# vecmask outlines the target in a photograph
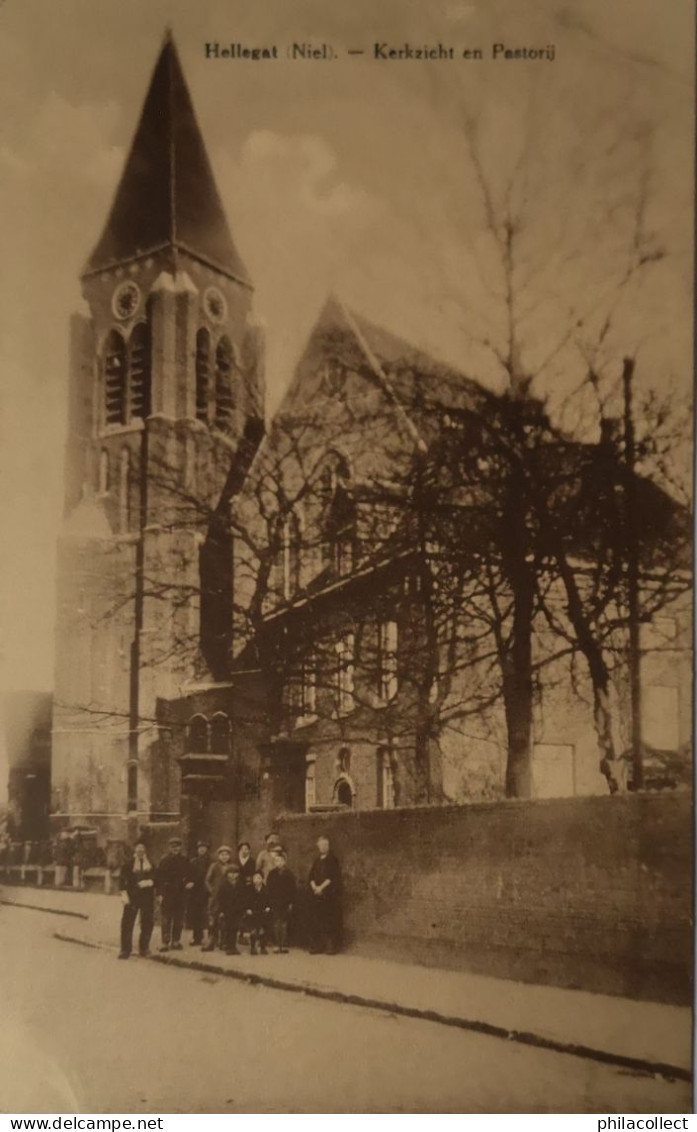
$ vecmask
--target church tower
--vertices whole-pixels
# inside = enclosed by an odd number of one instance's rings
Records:
[[[73,317],[64,530],[59,545],[52,804],[55,826],[89,825],[117,841],[148,821],[177,820],[179,768],[168,765],[156,724],[158,699],[175,696],[192,676],[218,682],[227,676],[231,628],[229,502],[241,482],[263,431],[263,342],[252,316],[252,284],[232,239],[174,43],[168,34],[157,62],[125,166],[106,224],[81,276],[85,312]]]

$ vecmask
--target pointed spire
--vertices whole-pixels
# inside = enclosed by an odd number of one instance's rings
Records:
[[[85,268],[87,274],[164,247],[184,250],[248,285],[249,277],[232,239],[170,28],[168,28],[144,103],[135,135],[105,228]]]

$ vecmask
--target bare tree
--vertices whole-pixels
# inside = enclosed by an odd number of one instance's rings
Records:
[[[593,712],[604,771],[613,790],[625,781],[613,740],[608,623],[634,643],[620,650],[638,656],[638,620],[672,602],[683,586],[672,567],[685,564],[685,527],[673,516],[671,545],[666,531],[654,533],[657,544],[650,549],[637,536],[633,519],[638,488],[632,438],[639,422],[654,434],[663,456],[644,460],[641,470],[669,488],[676,477],[666,466],[667,439],[675,439],[675,422],[654,392],[644,395],[638,412],[634,378],[637,355],[626,353],[626,308],[641,280],[664,258],[664,251],[649,224],[651,133],[642,125],[623,136],[598,124],[595,149],[576,157],[576,174],[588,196],[580,198],[581,213],[555,243],[544,225],[544,168],[532,121],[528,122],[511,168],[490,175],[485,168],[476,124],[465,116],[463,132],[469,167],[481,208],[481,227],[472,245],[471,262],[478,271],[479,302],[462,316],[466,331],[479,356],[488,353],[506,389],[494,408],[461,428],[462,454],[451,443],[448,455],[435,458],[441,479],[459,467],[460,488],[485,492],[494,522],[486,530],[485,576],[490,578],[491,628],[497,647],[508,732],[507,793],[529,795],[535,667],[535,624],[540,616],[560,639],[555,655],[580,653],[586,660],[593,691]],[[593,517],[594,534],[573,540],[581,477],[592,481],[604,505]],[[559,416],[574,418],[572,431],[551,427],[548,408],[532,391],[559,368],[567,391],[552,407]],[[619,414],[624,426],[611,443],[613,389],[619,361],[624,369]],[[641,584],[638,571],[661,558],[664,583]],[[579,389],[595,392],[595,403],[577,394],[568,378],[580,365]],[[548,598],[560,589],[565,594],[563,617]],[[638,726],[637,661],[633,673],[635,733]],[[580,199],[573,194],[555,219],[571,214]],[[635,784],[641,780],[640,743],[635,742]],[[574,503],[564,511],[557,504],[566,494]],[[594,181],[603,186],[603,199],[592,193]],[[600,475],[584,470],[583,463],[602,469]]]

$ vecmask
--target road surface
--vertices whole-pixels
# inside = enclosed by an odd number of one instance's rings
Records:
[[[666,1081],[429,1022],[321,1000],[134,959],[119,963],[114,954],[54,940],[52,933],[66,926],[59,917],[0,905],[2,1035],[0,1039],[0,1111],[14,1113],[343,1113],[487,1113],[510,1112],[681,1113],[690,1111],[690,1089],[687,1083]]]

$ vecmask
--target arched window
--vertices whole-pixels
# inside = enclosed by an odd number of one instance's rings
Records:
[[[327,457],[319,477],[319,494],[322,511],[322,553],[324,565],[330,568],[340,577],[351,573],[354,566],[356,550],[357,524],[356,507],[350,489],[350,468],[346,459],[338,453],[332,451]]]
[[[198,451],[194,436],[188,436],[185,445],[185,460],[184,479],[185,487],[193,498],[198,498],[197,494],[198,486]]]
[[[297,517],[294,513],[290,513],[284,520],[282,531],[282,589],[283,597],[287,600],[293,597],[300,585],[300,529]]]
[[[398,625],[396,621],[381,621],[378,625],[378,694],[383,701],[388,701],[394,698],[397,693],[399,684],[398,677]]]
[[[127,770],[127,810],[130,812],[136,811],[138,807],[138,766],[137,762],[129,762]]]
[[[330,504],[336,489],[336,476],[335,467],[333,461],[328,461],[322,469],[319,479],[319,492],[322,502],[326,507]]]
[[[349,808],[353,806],[353,792],[350,781],[346,778],[342,778],[337,781],[334,790],[334,797],[336,802]]]
[[[104,376],[104,412],[106,425],[125,424],[126,404],[126,347],[123,338],[116,330],[111,330],[105,343],[103,368]]]
[[[130,502],[130,453],[127,448],[123,448],[120,453],[119,468],[119,527],[122,533],[129,531],[131,523]]]
[[[313,649],[304,659],[302,668],[303,680],[303,712],[304,716],[309,717],[315,715],[317,704],[317,687],[318,665],[317,657]]]
[[[149,416],[151,408],[151,353],[150,332],[148,324],[140,323],[134,328],[130,343],[130,368],[129,415],[131,419],[143,419]]]
[[[318,492],[322,504],[325,508],[329,507],[339,488],[348,488],[351,478],[351,471],[347,458],[340,453],[330,449],[324,458],[317,482]]]
[[[98,494],[106,494],[110,488],[110,464],[109,455],[106,449],[102,449],[100,453],[98,481]]]
[[[196,364],[195,368],[196,378],[196,418],[204,422],[208,422],[208,403],[210,387],[210,335],[206,329],[200,329],[197,334],[196,341]]]
[[[224,336],[217,345],[216,352],[215,394],[216,398],[215,415],[215,427],[222,431],[229,429],[234,405],[232,386],[233,352],[232,345],[228,337]]]
[[[199,753],[203,754],[208,753],[208,723],[204,716],[200,715],[195,715],[189,721],[187,728],[186,746],[189,753]]]
[[[212,718],[210,727],[211,743],[211,753],[228,755],[230,752],[230,721],[227,715],[223,713],[216,713]]]

